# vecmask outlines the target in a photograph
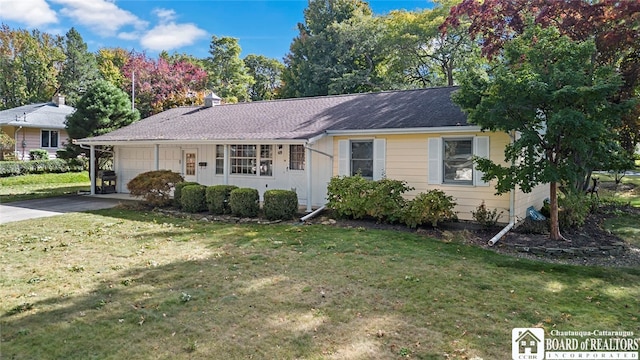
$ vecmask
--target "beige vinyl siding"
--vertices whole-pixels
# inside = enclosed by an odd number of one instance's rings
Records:
[[[338,154],[338,140],[368,139],[386,139],[386,167],[385,171],[387,178],[406,181],[408,185],[416,189],[406,194],[409,199],[422,192],[434,189],[440,189],[448,195],[453,196],[457,205],[455,209],[460,219],[467,220],[472,219],[471,211],[476,209],[484,200],[489,209],[497,208],[504,212],[500,222],[508,222],[509,202],[509,194],[495,195],[495,182],[491,182],[489,186],[434,184],[428,184],[428,139],[434,137],[460,137],[489,136],[490,151],[489,155],[492,160],[504,159],[503,149],[509,142],[508,134],[500,133],[466,132],[468,133],[417,134],[365,136],[335,136],[334,141],[334,154]],[[334,161],[333,167],[334,175],[338,173],[338,162]]]
[[[549,184],[540,184],[532,189],[532,191],[528,193],[524,193],[521,189],[517,189],[515,193],[516,204],[515,209],[515,215],[518,221],[524,219],[526,216],[526,209],[532,206],[537,210],[538,210],[542,207],[544,199],[549,199]]]

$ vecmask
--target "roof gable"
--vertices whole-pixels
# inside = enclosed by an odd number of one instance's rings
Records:
[[[458,88],[452,87],[427,89],[316,97],[254,102],[206,107],[184,107],[171,109],[139,121],[128,126],[94,138],[82,139],[81,142],[153,141],[164,140],[184,140],[188,141],[209,140],[282,140],[309,139],[328,131],[353,130],[411,129],[467,125],[466,117],[459,107],[451,101],[451,93]]]

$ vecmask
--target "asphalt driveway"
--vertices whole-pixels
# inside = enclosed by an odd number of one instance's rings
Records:
[[[104,198],[82,195],[72,195],[59,197],[41,199],[20,201],[4,204],[0,204],[0,224],[30,219],[53,216],[73,212],[79,212],[111,208],[122,202],[122,199]]]

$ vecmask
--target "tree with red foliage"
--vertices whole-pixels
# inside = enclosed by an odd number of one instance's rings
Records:
[[[144,53],[133,53],[122,69],[124,80],[122,85],[125,90],[131,91],[133,81],[135,81],[135,105],[143,117],[146,117],[173,107],[198,104],[202,102],[203,97],[201,92],[205,87],[207,76],[206,71],[196,64],[182,60],[170,62],[161,57],[156,60],[148,58]]]

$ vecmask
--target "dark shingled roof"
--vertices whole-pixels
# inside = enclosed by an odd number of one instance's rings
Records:
[[[79,142],[100,142],[178,140],[194,141],[205,140],[284,140],[309,139],[327,131],[403,129],[456,126],[467,126],[466,117],[459,107],[452,102],[450,94],[458,88],[454,87],[439,88],[303,98],[222,105],[210,107],[182,107],[168,110],[107,134],[92,138],[83,139]]]

